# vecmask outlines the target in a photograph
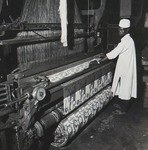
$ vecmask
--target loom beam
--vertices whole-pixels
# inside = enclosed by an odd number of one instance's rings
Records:
[[[19,38],[17,38],[8,40],[4,40],[0,41],[0,45],[21,45],[28,44],[37,43],[52,42],[59,41],[61,36],[60,35],[56,36],[48,36],[48,37],[40,35],[42,36],[38,37],[24,38],[17,39]],[[90,37],[92,37],[94,34],[94,32],[89,32],[91,33],[80,33],[74,34],[74,38]]]

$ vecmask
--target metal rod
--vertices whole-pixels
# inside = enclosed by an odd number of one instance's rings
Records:
[[[0,88],[0,92],[4,91],[8,88],[5,87],[4,88]]]
[[[8,92],[5,91],[5,93],[1,93],[0,96],[0,97],[5,96],[7,96]],[[1,101],[1,100],[0,99],[0,101]]]
[[[28,98],[28,94],[25,95],[18,100],[16,100],[7,104],[5,104],[5,107],[7,107],[19,102],[26,100]]]
[[[0,45],[15,45],[13,44],[20,45],[28,44],[37,43],[50,42],[59,41],[61,37],[62,36],[59,35],[55,36],[51,36],[42,38],[44,37],[38,37],[24,38],[20,39],[16,38],[7,40],[4,40],[0,41]],[[85,31],[84,33],[80,33],[74,34],[74,38],[89,37],[94,35],[94,32],[86,33]]]
[[[7,99],[9,98],[2,98],[4,99],[0,99],[0,102],[5,101],[9,100]]]
[[[40,30],[57,30],[57,29],[61,30],[61,24],[59,23],[29,23],[23,22],[23,23],[16,21],[18,22],[11,23],[7,23],[3,24],[0,26],[0,30],[4,31],[9,30],[15,31],[13,30],[20,31],[25,31]],[[83,29],[88,28],[88,25],[87,24],[75,23],[74,24],[74,28],[77,29]]]

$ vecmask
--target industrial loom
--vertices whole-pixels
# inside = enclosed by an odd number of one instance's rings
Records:
[[[99,45],[101,41],[101,37],[99,37],[98,26],[99,22],[104,10],[106,0],[101,0],[100,7],[94,11],[83,11],[83,13],[87,12],[89,14],[91,12],[90,17],[93,18],[83,22],[77,5],[77,1],[71,0],[25,0],[23,3],[23,8],[19,17],[10,23],[2,22],[0,28],[1,38],[0,44],[4,51],[9,49],[11,56],[15,61],[13,68],[10,72],[6,74],[6,79],[0,83],[0,149],[5,150],[20,150],[41,149],[48,149],[51,145],[57,147],[63,147],[76,135],[83,130],[102,109],[108,104],[111,99],[111,85],[114,68],[114,64],[108,61],[100,62],[102,58],[100,51],[94,49],[94,45]],[[2,7],[7,1],[3,0],[0,9],[1,13]],[[12,33],[12,38],[4,35]],[[7,60],[10,66],[12,61]],[[92,14],[97,16],[91,17]]]

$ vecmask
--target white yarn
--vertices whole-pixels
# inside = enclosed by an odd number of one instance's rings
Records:
[[[66,47],[67,45],[67,23],[68,25],[67,16],[67,0],[60,0],[59,13],[60,13],[61,25],[61,43],[63,43],[63,46]]]

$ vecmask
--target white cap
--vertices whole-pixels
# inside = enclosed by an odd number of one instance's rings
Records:
[[[129,28],[130,26],[130,20],[126,19],[121,19],[119,23],[119,27],[124,28]]]

